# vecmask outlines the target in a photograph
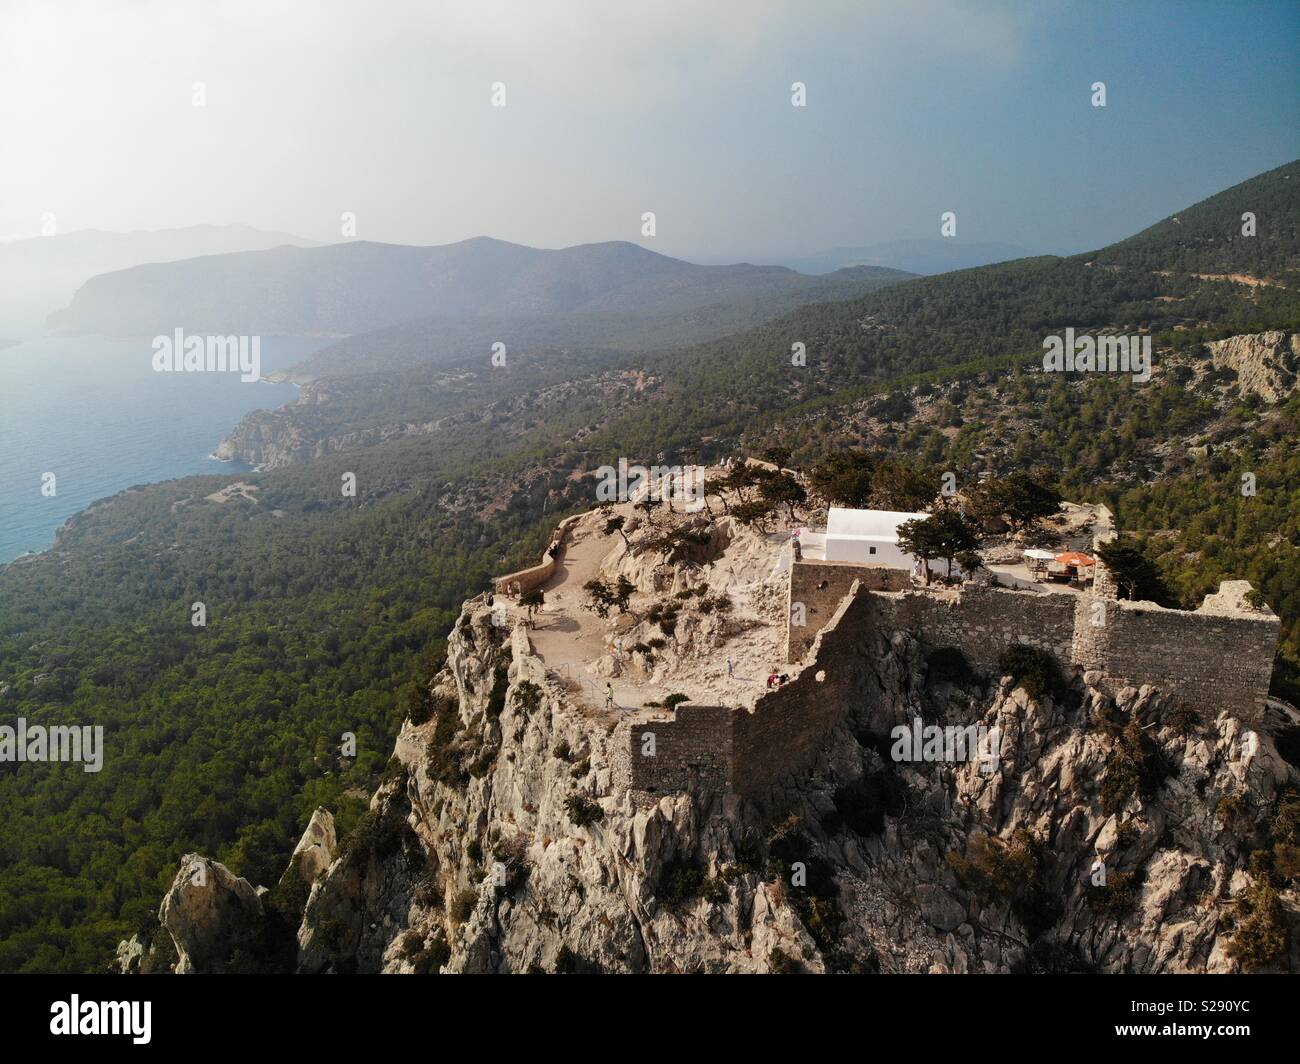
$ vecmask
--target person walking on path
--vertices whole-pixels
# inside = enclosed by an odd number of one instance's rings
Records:
[[[612,709],[614,705],[614,692],[612,686],[612,684],[607,682],[605,696],[605,709]]]
[[[727,674],[730,679],[734,676],[734,664],[732,659],[728,657],[727,662]]]

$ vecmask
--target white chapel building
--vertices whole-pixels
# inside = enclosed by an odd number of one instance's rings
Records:
[[[919,561],[898,546],[898,526],[910,520],[927,519],[930,515],[925,513],[872,510],[830,507],[825,535],[824,557],[826,561],[841,561],[915,571]],[[935,563],[931,563],[931,572],[942,571]]]

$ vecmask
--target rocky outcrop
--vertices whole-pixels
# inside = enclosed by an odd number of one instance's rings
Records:
[[[442,419],[413,422],[395,422],[343,430],[346,422],[331,405],[338,397],[327,382],[311,381],[303,384],[296,400],[275,410],[256,410],[245,415],[214,451],[214,457],[224,461],[237,460],[252,464],[261,472],[343,451],[349,451],[403,437],[430,434],[446,422]]]
[[[746,833],[757,834],[762,824],[735,799],[681,795],[656,799],[626,790],[619,730],[593,724],[546,675],[521,627],[505,638],[484,610],[470,609],[456,628],[433,696],[441,708],[432,720],[405,726],[397,742],[396,767],[371,804],[370,829],[332,868],[309,902],[300,934],[302,970],[428,971],[433,967],[447,972],[604,971],[764,971],[773,949],[797,958],[816,948],[775,885],[727,871]]]
[[[159,911],[160,930],[137,935],[119,944],[113,968],[124,974],[159,972],[189,973],[246,973],[288,971],[295,966],[296,943],[293,934],[313,888],[333,863],[338,852],[333,816],[320,807],[313,814],[274,890],[253,886],[221,864],[196,854],[186,854]]]
[[[599,971],[610,972],[1217,972],[1284,968],[1289,958],[1272,947],[1300,908],[1279,841],[1291,828],[1300,773],[1279,754],[1272,735],[1296,725],[1275,702],[1269,719],[1249,728],[1227,713],[1206,722],[1148,686],[1105,692],[1096,673],[1037,683],[979,674],[948,657],[942,662],[904,633],[866,632],[844,714],[809,767],[753,797],[689,791],[656,795],[629,789],[627,724],[583,707],[535,654],[527,629],[496,626],[483,599],[469,602],[449,638],[447,664],[431,683],[428,702],[403,726],[386,775],[361,822],[306,890],[291,967],[303,972],[483,973]],[[258,902],[246,883],[217,875],[205,895],[187,884],[199,859],[190,855],[162,911],[186,970],[231,970],[231,946]],[[991,761],[895,761],[892,728],[925,724],[984,727],[997,736]],[[319,870],[329,854],[320,813],[297,851]],[[1260,891],[1272,891],[1272,910],[1259,904]]]
[[[259,410],[245,415],[230,433],[215,448],[212,456],[223,461],[240,461],[248,463],[260,470],[274,469],[311,456],[314,447],[306,442],[301,431],[292,428],[282,413]]]
[[[407,723],[397,744],[398,765],[371,805],[378,842],[365,842],[363,857],[337,861],[311,898],[300,933],[302,969],[471,972],[572,971],[793,971],[1003,972],[1016,970],[1235,971],[1229,922],[1249,884],[1250,833],[1223,817],[1266,819],[1295,773],[1263,733],[1248,732],[1230,716],[1196,732],[1150,688],[1124,690],[1115,699],[1084,683],[1060,699],[1031,697],[1009,679],[987,686],[932,681],[921,649],[904,635],[872,637],[869,678],[810,773],[788,778],[763,801],[704,794],[646,795],[624,788],[618,729],[592,723],[545,674],[520,628],[504,643],[483,612],[470,609],[453,635],[448,666],[433,692],[455,723]],[[997,767],[891,762],[884,737],[918,713],[927,720],[982,724],[1002,732]],[[1134,758],[1143,767],[1129,792],[1125,774]]]
[[[1205,344],[1215,370],[1231,370],[1237,374],[1237,386],[1242,395],[1255,394],[1268,403],[1279,403],[1294,391],[1300,366],[1300,334],[1289,334],[1280,330],[1255,334],[1244,334]]]
[[[131,939],[119,942],[115,952],[113,967],[121,974],[136,974],[140,972],[141,963],[147,952],[147,945],[142,939],[140,935],[134,935]]]
[[[334,818],[327,810],[317,807],[290,858],[290,869],[285,872],[286,877],[293,871],[309,885],[314,883],[329,867],[337,854],[337,845]]]
[[[218,972],[236,970],[255,970],[264,928],[264,912],[259,894],[247,880],[237,877],[223,865],[193,853],[184,856],[172,886],[163,900],[159,912],[160,922],[174,942],[178,956],[176,974]]]

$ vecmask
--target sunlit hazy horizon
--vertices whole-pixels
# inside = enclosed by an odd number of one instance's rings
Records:
[[[46,4],[17,0],[0,8],[0,137],[8,158],[0,183],[0,240],[38,234],[49,216],[61,232],[90,228],[118,231],[239,223],[327,242],[340,240],[343,213],[356,215],[356,239],[437,245],[480,235],[546,248],[623,238],[694,261],[755,261],[839,246],[937,237],[941,212],[956,211],[959,238],[1059,252],[1097,247],[1137,231],[1175,209],[1300,155],[1295,45],[1300,36],[1300,4],[1007,3],[937,0],[915,3],[774,0],[696,5],[671,0],[638,8],[585,0],[549,5],[524,2],[342,4],[131,2]],[[647,240],[639,228],[643,211],[656,212],[657,233]],[[1090,86],[1106,83],[1107,107],[1091,106]],[[807,107],[791,106],[793,83],[805,84]],[[495,83],[504,84],[506,107],[491,106]],[[194,107],[195,83],[202,83],[205,106]]]

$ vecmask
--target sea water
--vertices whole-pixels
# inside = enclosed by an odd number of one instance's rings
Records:
[[[273,409],[293,400],[298,390],[290,383],[242,382],[238,373],[158,373],[151,367],[152,338],[114,339],[74,337],[35,339],[0,348],[0,564],[52,545],[56,530],[69,517],[94,502],[129,487],[199,473],[248,471],[248,465],[212,459],[211,454],[244,414],[256,409]],[[291,366],[328,342],[320,338],[262,337],[262,374]],[[49,472],[55,475],[53,496],[41,491]]]

